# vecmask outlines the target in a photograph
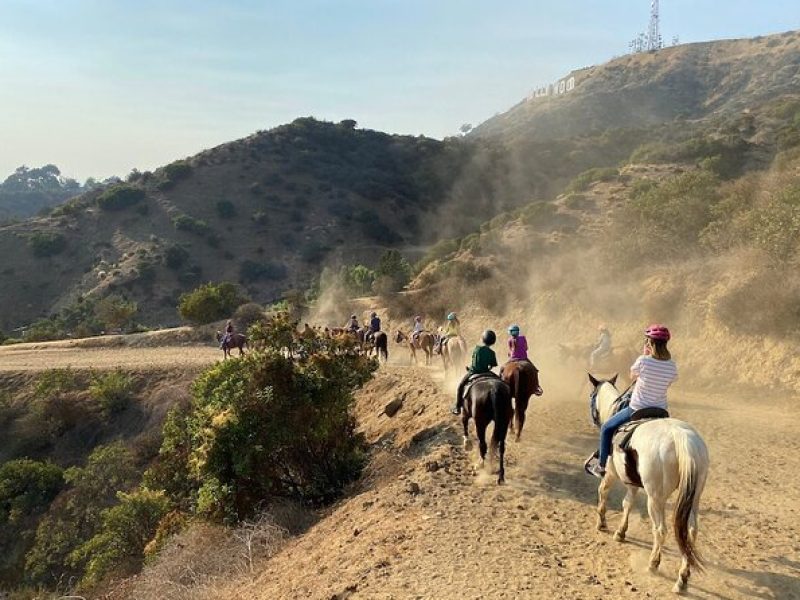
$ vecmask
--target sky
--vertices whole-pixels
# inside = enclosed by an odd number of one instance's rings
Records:
[[[554,81],[573,69],[600,63],[626,52],[628,41],[648,25],[650,0],[233,0],[0,0],[0,180],[20,165],[58,164],[64,175],[76,178],[123,176],[133,168],[150,169],[225,142],[305,116],[334,121],[353,117],[361,126],[396,133],[442,137],[455,134],[463,123],[477,124],[519,102],[532,88]],[[769,34],[800,28],[800,14],[784,0],[661,0],[662,32],[666,41],[678,34],[681,43]]]

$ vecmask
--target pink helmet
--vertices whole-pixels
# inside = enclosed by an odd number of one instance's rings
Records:
[[[420,315],[416,315],[415,317],[415,321],[421,321],[422,317]]]
[[[671,336],[669,329],[665,326],[660,324],[651,324],[645,332],[646,337],[658,341],[666,341],[670,340]]]

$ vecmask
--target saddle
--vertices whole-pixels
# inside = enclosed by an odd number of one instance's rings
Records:
[[[475,374],[471,374],[464,387],[462,398],[466,398],[472,386],[477,382],[481,380],[488,379],[499,379],[499,377],[494,373],[490,371],[490,372]]]
[[[615,433],[612,442],[614,446],[625,454],[625,477],[629,484],[642,487],[642,482],[638,470],[638,452],[629,446],[634,433],[638,427],[647,422],[658,419],[667,418],[670,416],[667,410],[654,407],[649,407],[634,412],[631,417],[631,421],[621,426]]]

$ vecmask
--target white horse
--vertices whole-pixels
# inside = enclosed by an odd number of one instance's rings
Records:
[[[673,591],[680,594],[686,590],[691,568],[702,569],[702,559],[695,546],[698,529],[698,506],[707,477],[709,458],[707,446],[697,431],[687,423],[673,418],[664,418],[645,422],[634,431],[629,444],[630,453],[626,453],[615,447],[598,490],[597,530],[606,530],[606,507],[608,495],[617,478],[627,486],[627,493],[623,501],[623,516],[614,538],[618,543],[625,540],[630,513],[640,486],[632,481],[630,475],[638,476],[648,497],[647,506],[653,529],[653,545],[649,563],[650,570],[655,573],[660,565],[662,548],[666,534],[665,515],[665,503],[677,488],[678,494],[673,516],[674,533],[682,556],[681,566]],[[612,416],[612,406],[621,393],[615,387],[616,375],[610,381],[598,380],[589,375],[601,424]]]

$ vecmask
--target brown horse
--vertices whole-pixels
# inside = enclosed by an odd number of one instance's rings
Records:
[[[525,420],[526,412],[531,395],[539,395],[543,393],[539,384],[538,369],[528,360],[512,360],[503,365],[500,372],[502,380],[509,385],[512,395],[515,400],[513,414],[515,418],[511,425],[511,429],[515,436],[515,440],[519,443]]]
[[[450,368],[454,368],[459,375],[463,370],[461,366],[465,366],[464,362],[466,354],[466,344],[463,338],[458,335],[442,341],[441,346],[441,354],[445,373]]]
[[[380,361],[382,357],[384,363],[388,362],[388,335],[384,332],[381,331],[374,333],[370,340],[366,340],[363,342],[363,346],[367,355],[371,355],[372,351],[374,351],[377,358]]]
[[[224,358],[227,358],[231,356],[231,350],[238,347],[240,356],[244,354],[244,346],[248,345],[247,337],[241,333],[235,333],[231,334],[229,339],[223,343],[223,333],[217,330],[216,335],[217,342],[221,344],[221,348],[224,353]]]
[[[470,449],[468,425],[470,418],[475,420],[476,433],[478,438],[481,463],[482,467],[487,453],[486,432],[488,424],[494,420],[494,426],[491,441],[492,457],[498,450],[499,460],[499,467],[498,484],[504,483],[504,466],[505,440],[513,413],[511,391],[508,385],[497,377],[484,377],[474,381],[465,396],[464,407],[462,414],[462,421],[464,433],[464,446],[466,450]]]
[[[418,349],[422,350],[425,354],[425,362],[426,366],[430,365],[434,346],[434,337],[431,333],[424,331],[419,334],[415,340],[400,329],[396,331],[395,341],[399,344],[405,342],[410,352],[412,358],[415,365],[418,365],[417,355],[416,353]]]

